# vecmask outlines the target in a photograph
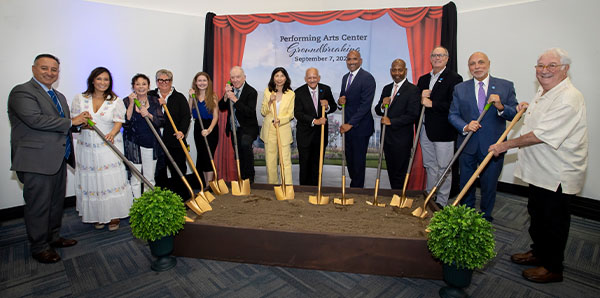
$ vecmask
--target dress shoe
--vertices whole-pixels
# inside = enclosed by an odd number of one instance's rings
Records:
[[[114,219],[112,220],[111,220],[108,226],[108,230],[110,231],[114,231],[118,230],[120,222],[120,219]]]
[[[528,280],[533,282],[542,283],[563,282],[563,276],[562,272],[558,273],[552,272],[541,266],[539,267],[531,268],[523,271],[523,277]]]
[[[531,250],[525,253],[521,253],[513,254],[511,257],[511,261],[514,263],[522,265],[527,265],[538,266],[542,265],[539,259],[533,255],[533,251]]]
[[[77,241],[73,239],[67,239],[60,237],[60,238],[50,243],[50,246],[56,248],[62,248],[69,247],[73,246],[77,244]]]
[[[53,249],[49,249],[44,251],[37,253],[32,254],[32,257],[39,262],[48,264],[51,263],[55,263],[61,260],[61,258]]]

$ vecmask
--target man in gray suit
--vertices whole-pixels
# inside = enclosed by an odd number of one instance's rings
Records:
[[[88,112],[84,112],[71,119],[69,109],[64,95],[52,88],[52,84],[59,78],[59,59],[49,54],[41,54],[36,57],[32,67],[33,77],[30,81],[16,86],[11,90],[8,101],[8,114],[11,125],[11,170],[16,171],[18,179],[23,183],[23,196],[25,201],[24,216],[32,257],[42,263],[54,263],[60,261],[60,257],[53,248],[74,246],[78,241],[71,239],[66,239],[59,236],[66,190],[67,163],[75,168],[75,160],[72,141],[71,128],[83,124],[92,117]]]

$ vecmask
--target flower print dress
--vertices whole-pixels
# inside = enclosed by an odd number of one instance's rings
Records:
[[[127,218],[133,201],[133,196],[125,168],[125,164],[121,160],[93,129],[82,129],[76,141],[75,150],[76,161],[75,180],[75,191],[77,202],[76,207],[84,223],[107,223],[113,219]],[[113,128],[115,122],[124,123],[126,110],[123,101],[119,98],[105,101],[96,113],[93,109],[92,96],[87,97],[80,93],[73,101],[71,107],[72,116],[88,110],[97,126],[104,134],[109,133]],[[121,132],[114,137],[114,145],[123,153],[123,138]]]

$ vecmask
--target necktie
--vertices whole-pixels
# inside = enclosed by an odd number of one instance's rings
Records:
[[[235,125],[236,127],[240,127],[240,125],[237,119],[236,113],[236,109],[234,105],[233,107],[233,111],[234,115]],[[239,89],[235,89],[234,93],[236,98],[239,100],[240,91]]]
[[[65,116],[64,112],[59,102],[58,98],[53,90],[49,90],[48,93],[53,101],[61,117],[64,118]],[[68,159],[70,155],[71,151],[71,145],[70,134],[68,132],[66,142],[65,156],[64,154],[65,159]]]
[[[347,91],[352,82],[353,76],[352,72],[351,74],[350,72],[348,79],[347,85],[346,86],[345,91]]]
[[[397,87],[398,89],[398,84],[394,84],[394,88],[392,93],[391,96],[390,104],[392,103],[396,95]]]
[[[478,98],[478,109],[481,114],[484,108],[486,99],[486,95],[485,91],[483,87],[484,83],[480,81],[479,83]]]
[[[318,101],[316,95],[316,91],[312,90],[311,89],[311,93],[314,106],[317,113],[318,115]]]

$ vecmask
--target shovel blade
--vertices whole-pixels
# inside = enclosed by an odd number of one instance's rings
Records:
[[[407,197],[402,203],[401,208],[411,208],[414,200],[412,199]]]
[[[246,196],[250,194],[250,183],[248,179],[243,180],[233,181],[231,183],[231,191],[232,195],[237,196]]]
[[[217,182],[217,185],[221,193],[220,194],[220,195],[229,193],[229,189],[228,189],[227,185],[223,179],[219,179]]]
[[[354,199],[352,198],[344,198],[346,199],[340,198],[334,198],[334,204],[343,205],[353,205],[354,203]]]
[[[309,203],[315,205],[325,205],[329,204],[329,197],[327,196],[320,196],[320,199],[318,196],[310,195],[309,198]]]
[[[206,211],[199,206],[198,205],[194,199],[190,199],[185,202],[185,203],[195,214],[200,215],[204,213]]]
[[[427,214],[428,212],[424,208],[418,207],[418,208],[414,210],[411,214],[416,217],[424,218]]]
[[[212,211],[212,208],[209,203],[208,198],[202,196],[202,193],[199,193],[193,200],[202,212]]]
[[[365,202],[369,205],[379,207],[385,207],[385,203],[378,203],[375,199],[373,202],[367,201]]]
[[[285,185],[283,186],[275,186],[274,189],[275,194],[277,200],[293,200],[295,196],[293,188],[291,185]]]
[[[202,191],[198,194],[198,198],[199,197],[203,198],[206,202],[211,203],[215,198],[213,194],[209,192],[206,192]]]
[[[391,201],[389,205],[391,206],[400,207],[401,197],[395,194],[394,194]]]
[[[209,186],[213,193],[217,195],[221,195],[224,194],[219,187],[219,186],[216,181],[210,181],[209,184]]]

